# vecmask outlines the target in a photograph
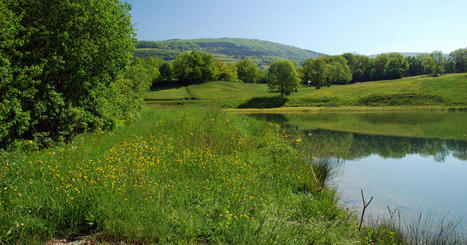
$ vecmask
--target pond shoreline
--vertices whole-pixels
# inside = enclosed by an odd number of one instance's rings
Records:
[[[414,111],[467,111],[467,106],[343,106],[341,107],[288,107],[266,108],[255,108],[237,109],[239,108],[231,109],[227,109],[225,110],[231,112],[250,113],[308,113],[331,112],[375,112],[384,111],[386,112],[391,111],[395,112]]]

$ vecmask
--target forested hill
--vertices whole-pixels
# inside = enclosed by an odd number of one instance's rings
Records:
[[[221,38],[217,39],[203,39],[181,40],[179,39],[163,41],[140,41],[135,52],[135,57],[145,58],[150,56],[157,57],[167,60],[174,60],[179,53],[192,50],[208,52],[213,54],[217,58],[226,61],[236,61],[241,59],[248,58],[254,61],[261,66],[267,66],[274,61],[280,59],[287,59],[302,62],[311,57],[316,57],[324,55],[320,53],[295,47],[267,41],[237,38]]]

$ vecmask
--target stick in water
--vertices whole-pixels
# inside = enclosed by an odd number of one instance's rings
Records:
[[[362,188],[361,190],[361,193],[363,205],[363,210],[361,216],[361,218],[359,224],[358,230],[362,229],[361,228],[362,223],[363,221],[366,208],[367,208],[373,199],[373,195],[368,202],[369,203],[366,203],[363,192]]]

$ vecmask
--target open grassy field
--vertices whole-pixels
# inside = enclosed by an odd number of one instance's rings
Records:
[[[467,105],[467,73],[460,74],[449,74],[438,77],[417,76],[394,80],[369,82],[346,85],[334,85],[317,90],[313,87],[304,86],[299,91],[284,99],[279,98],[278,93],[270,92],[266,84],[254,84],[223,82],[217,81],[186,87],[197,101],[182,103],[197,103],[218,105],[229,108],[234,108],[238,107],[247,108],[290,107],[313,107],[372,106],[445,106],[462,107]],[[173,98],[174,89],[151,91],[147,97],[161,100]],[[166,103],[179,103],[180,101],[174,100]],[[184,97],[179,95],[180,100]]]

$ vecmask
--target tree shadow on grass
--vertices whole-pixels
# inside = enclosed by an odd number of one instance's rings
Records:
[[[238,106],[237,108],[271,108],[282,107],[288,100],[287,98],[280,96],[275,96],[273,97],[255,97]]]

